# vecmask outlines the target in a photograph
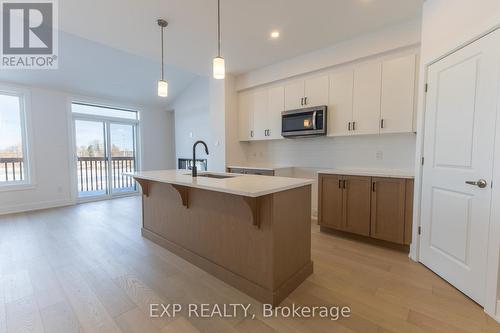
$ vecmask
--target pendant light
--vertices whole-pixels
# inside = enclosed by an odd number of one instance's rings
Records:
[[[168,97],[168,83],[164,78],[164,29],[167,27],[168,23],[166,20],[162,19],[158,19],[157,22],[161,29],[161,78],[158,82],[158,87],[157,85],[158,92],[158,96],[161,97]]]
[[[217,17],[218,22],[217,23],[218,42],[217,51],[218,49],[217,55],[218,56],[213,59],[213,77],[216,79],[224,79],[225,77],[225,63],[224,58],[222,58],[220,53],[221,43],[220,21],[220,0],[218,0]]]

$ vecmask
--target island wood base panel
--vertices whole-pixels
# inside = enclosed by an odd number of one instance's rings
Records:
[[[142,235],[147,238],[263,303],[278,305],[313,272],[313,264],[311,260],[311,235],[310,231],[311,191],[310,185],[271,194],[251,199],[231,194],[194,188],[188,188],[182,199],[178,190],[172,185],[148,180],[148,195],[143,195],[143,222]]]
[[[277,306],[313,272],[313,262],[311,261],[287,280],[282,286],[275,290],[270,290],[256,284],[202,257],[146,229],[142,228],[142,235],[146,238],[163,247],[223,281],[263,303],[270,304]]]

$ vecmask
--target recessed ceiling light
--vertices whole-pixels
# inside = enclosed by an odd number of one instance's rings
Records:
[[[280,34],[280,32],[278,31],[272,31],[270,35],[271,38],[275,39],[279,38]]]

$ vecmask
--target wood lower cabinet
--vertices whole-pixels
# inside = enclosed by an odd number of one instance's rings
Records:
[[[351,176],[345,176],[344,179],[343,208],[344,231],[366,236],[369,236],[370,232],[370,199],[371,177]]]
[[[371,237],[396,243],[403,244],[404,240],[405,214],[406,180],[393,178],[379,178],[373,177],[372,182],[371,207]]]
[[[327,176],[320,176],[319,181],[319,190],[321,194],[318,201],[319,207],[319,220],[321,225],[336,229],[343,230],[343,177],[338,175],[329,175]]]
[[[319,220],[321,225],[335,229],[368,236],[370,232],[370,199],[371,177],[346,176],[338,175],[321,175],[319,185]]]
[[[327,174],[319,174],[319,224],[325,227],[365,236],[395,243],[408,245],[411,241],[412,229],[413,180],[409,179],[371,177],[363,176],[351,176]]]

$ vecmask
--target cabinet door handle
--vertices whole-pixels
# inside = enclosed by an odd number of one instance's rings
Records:
[[[343,188],[342,187],[342,181],[343,180],[339,179],[339,189]]]
[[[304,98],[301,98],[301,106],[305,105],[304,104]]]
[[[343,180],[343,189],[346,189],[347,187],[347,180]]]
[[[250,132],[250,137],[253,138],[254,136],[254,132],[252,129]]]
[[[372,182],[372,192],[376,192],[376,182]]]
[[[271,134],[271,130],[269,129],[267,131],[269,137]]]
[[[352,122],[352,130],[355,131],[355,128],[356,122]]]
[[[384,127],[384,119],[381,119],[381,125],[380,123],[382,130]]]
[[[351,122],[348,122],[348,131],[351,131]]]
[[[304,105],[307,105],[307,97],[304,97]]]

